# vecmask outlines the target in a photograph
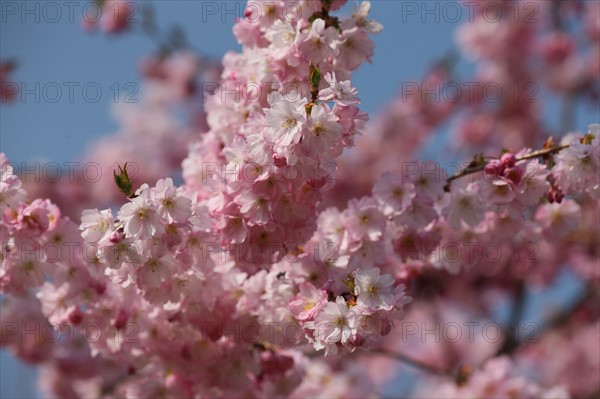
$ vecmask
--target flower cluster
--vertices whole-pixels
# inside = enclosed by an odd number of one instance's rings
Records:
[[[475,371],[464,384],[445,383],[423,390],[420,397],[427,398],[431,397],[452,399],[459,398],[522,398],[532,399],[536,398],[549,399],[566,399],[570,397],[564,386],[557,386],[549,389],[545,389],[524,377],[515,373],[515,368],[508,357],[498,357],[487,361],[480,370]]]
[[[380,25],[367,19],[369,4],[365,3],[348,19],[342,20],[329,14],[345,2],[296,1],[293,5],[279,1],[248,9],[249,15],[237,22],[233,32],[244,47],[242,54],[228,53],[225,57],[221,84],[207,104],[209,130],[192,150],[183,165],[185,184],[205,200],[212,216],[219,220],[218,229],[223,242],[242,250],[265,241],[280,244],[275,256],[281,257],[289,246],[307,241],[314,228],[314,215],[323,191],[331,187],[336,166],[335,161],[344,148],[353,146],[355,136],[362,133],[367,117],[358,107],[357,91],[348,80],[352,71],[365,61],[369,61],[373,53],[373,44],[368,35],[382,30]],[[258,256],[248,267],[274,260]]]
[[[567,135],[561,140],[561,144],[568,145],[568,148],[556,155],[556,166],[553,170],[553,175],[561,189],[570,194],[575,194],[581,192],[585,192],[596,200],[600,198],[600,176],[598,172],[600,168],[600,124],[590,125],[588,133],[583,137],[579,137],[575,134]]]
[[[453,177],[436,162],[399,162],[395,151],[381,151],[381,141],[357,157],[366,163],[355,182],[343,181],[336,188],[347,192],[331,196],[338,161],[367,129],[367,115],[359,109],[358,91],[351,81],[353,71],[374,55],[370,34],[380,33],[382,26],[369,18],[370,2],[362,2],[347,19],[336,15],[346,0],[251,1],[233,30],[243,50],[225,54],[222,69],[205,66],[189,50],[168,51],[144,62],[145,90],[142,104],[117,108],[123,128],[87,156],[109,162],[131,160],[141,167],[131,181],[126,165],[109,181],[91,187],[76,181],[60,203],[34,196],[0,153],[0,282],[3,322],[0,344],[27,361],[42,364],[41,385],[57,397],[372,397],[393,374],[391,366],[371,377],[363,371],[390,348],[411,347],[394,357],[436,375],[415,392],[425,397],[487,397],[560,398],[597,392],[599,360],[588,355],[598,344],[598,311],[597,307],[600,170],[599,125],[590,125],[587,135],[567,134],[556,147],[551,138],[536,152],[542,133],[536,108],[521,101],[504,101],[494,106],[483,105],[481,92],[468,102],[432,104],[418,92],[392,107],[377,125],[382,140],[400,142],[415,134],[398,152],[403,161],[423,143],[427,133],[467,106],[469,119],[458,123],[458,140],[484,150]],[[504,302],[514,305],[507,330],[521,321],[529,284],[549,283],[564,269],[588,284],[573,317],[548,318],[543,324],[567,323],[567,327],[520,352],[517,337],[492,342],[487,335],[471,340],[471,325],[492,322]],[[462,50],[485,67],[477,72],[478,82],[498,81],[504,89],[534,76],[528,61],[536,27],[506,18],[493,25],[480,14],[458,31]],[[451,342],[428,341],[398,328],[399,319],[413,324],[469,322],[468,333]],[[575,44],[567,36],[553,35],[539,55],[550,66],[560,66],[573,54]],[[127,27],[128,1],[97,1],[103,10],[121,11],[104,29],[114,33]],[[205,112],[198,104],[197,78],[219,70],[221,83],[210,90]],[[450,82],[453,78],[447,61],[425,77],[427,83]],[[180,187],[169,176],[192,138]],[[180,126],[170,108],[177,103],[191,106],[190,120]],[[542,366],[552,345],[558,346],[562,367]],[[598,23],[586,22],[586,33],[597,49]],[[589,373],[572,374],[564,368],[584,363]],[[571,95],[589,92],[575,83]],[[544,389],[538,382],[567,386]],[[75,224],[64,212],[77,213]],[[510,0],[497,7],[509,8]]]

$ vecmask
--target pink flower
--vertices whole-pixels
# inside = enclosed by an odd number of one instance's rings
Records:
[[[551,234],[555,236],[562,236],[566,235],[578,227],[580,223],[582,212],[581,207],[575,201],[568,199],[559,203],[545,204],[539,207],[535,215],[535,220]]]
[[[97,209],[90,210],[88,209],[83,211],[81,219],[80,230],[82,230],[82,237],[87,242],[96,243],[104,241],[106,238],[110,238],[114,221],[111,210],[98,211]]]
[[[477,189],[484,201],[488,201],[492,204],[507,204],[513,201],[516,197],[513,186],[513,183],[507,179],[503,178],[498,178],[491,181],[479,181],[477,185]]]
[[[170,256],[169,255],[159,258],[151,258],[145,261],[144,264],[137,269],[138,285],[141,289],[153,288],[157,288],[172,275],[171,269],[176,261]]]
[[[271,218],[270,201],[266,196],[249,191],[246,191],[239,194],[235,199],[235,203],[240,206],[240,211],[245,217],[250,225],[265,225]]]
[[[370,11],[371,7],[371,3],[368,1],[363,1],[357,6],[355,11],[352,16],[349,20],[345,20],[342,24],[343,29],[350,29],[356,27],[364,28],[368,33],[372,34],[376,34],[380,33],[383,29],[383,25],[376,21],[368,19],[368,15]]]
[[[183,194],[182,189],[178,189],[174,186],[171,178],[159,180],[156,184],[156,188],[155,201],[158,202],[158,207],[157,211],[159,215],[170,223],[176,222],[179,223],[184,223],[188,221],[192,214],[191,205],[192,201]]]
[[[395,299],[392,291],[394,280],[391,275],[380,275],[380,268],[373,268],[358,271],[354,274],[355,288],[355,294],[358,295],[357,303],[365,308],[370,313],[380,310],[390,310],[394,308],[395,304]]]
[[[339,343],[344,344],[354,337],[356,333],[359,321],[358,314],[348,307],[345,300],[339,295],[335,302],[327,302],[315,318],[314,326],[315,328],[315,338],[318,344],[332,344]]]
[[[469,227],[474,227],[482,221],[485,216],[484,207],[480,202],[479,195],[474,184],[469,184],[466,189],[453,189],[451,201],[448,211],[448,222],[454,229],[461,229],[462,225],[460,221],[464,221]]]
[[[334,72],[325,75],[324,79],[330,85],[319,92],[319,99],[322,101],[329,101],[334,100],[338,105],[347,106],[360,103],[357,97],[357,89],[352,86],[349,80],[338,82]]]
[[[20,179],[14,174],[13,169],[4,153],[0,153],[0,166],[1,170],[0,179],[0,213],[2,213],[5,208],[16,208],[19,204],[21,202],[25,200],[26,194],[21,186],[22,184]]]
[[[301,43],[302,51],[308,59],[313,60],[313,63],[322,62],[327,62],[330,58],[335,56],[336,52],[334,45],[335,42],[339,36],[339,34],[334,27],[325,28],[325,21],[318,17],[312,24]]]
[[[342,127],[337,122],[338,118],[331,111],[326,104],[313,106],[310,117],[307,122],[306,128],[306,132],[303,136],[303,146],[309,156],[319,159],[321,157],[325,159],[334,157],[339,155],[342,149],[339,145],[340,143]]]
[[[291,101],[278,92],[275,92],[270,100],[271,108],[264,109],[267,125],[274,131],[270,137],[275,143],[277,147],[285,147],[298,143],[302,135],[301,133],[306,121],[306,113],[304,106],[309,102],[303,99],[295,101]],[[289,94],[290,99],[295,97]]]
[[[341,39],[338,45],[339,54],[335,61],[337,65],[351,71],[355,69],[365,61],[371,62],[371,58],[374,53],[374,45],[364,29],[356,28],[352,28],[354,29],[344,30]]]
[[[404,212],[410,205],[416,194],[415,186],[409,182],[405,182],[401,174],[393,174],[389,172],[385,172],[376,183],[373,189],[373,193],[383,206],[384,212],[387,215],[395,215]]]
[[[50,221],[49,201],[47,200],[36,199],[31,204],[27,205],[22,204],[19,210],[17,220],[17,231],[24,236],[33,238],[34,237],[38,237],[50,228],[51,219]]]
[[[354,199],[349,202],[347,212],[344,218],[344,223],[347,229],[349,237],[352,241],[359,241],[366,238],[372,241],[378,240],[381,236],[385,227],[386,219],[382,212],[380,211],[376,200],[369,197],[365,197],[358,200]]]
[[[289,306],[291,313],[300,321],[312,320],[315,316],[327,302],[327,295],[326,291],[318,289],[309,283],[302,283],[299,288],[299,292],[290,303]]]
[[[146,239],[152,236],[164,233],[165,223],[161,219],[152,200],[150,189],[142,190],[139,196],[130,200],[130,202],[122,206],[118,214],[118,218],[124,227],[124,231],[127,236],[134,237],[140,239]]]

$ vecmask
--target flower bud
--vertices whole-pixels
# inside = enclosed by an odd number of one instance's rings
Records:
[[[516,163],[516,156],[512,153],[506,153],[501,156],[500,161],[504,167],[510,168],[513,167]]]
[[[79,307],[76,307],[69,313],[68,318],[69,322],[74,325],[77,325],[81,323],[83,318],[83,315]]]
[[[110,242],[117,244],[117,243],[121,242],[124,238],[124,234],[120,230],[116,230],[112,232],[109,237]]]
[[[118,314],[115,320],[114,321],[113,325],[115,329],[120,330],[124,329],[126,327],[129,316],[127,312],[125,310],[121,309],[120,309]]]
[[[498,160],[492,160],[486,165],[484,170],[485,172],[486,177],[496,177],[500,175],[503,169],[503,167],[500,161]]]
[[[279,168],[287,165],[287,162],[285,158],[283,157],[281,157],[273,156],[274,165]]]

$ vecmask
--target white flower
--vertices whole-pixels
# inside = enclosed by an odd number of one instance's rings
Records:
[[[113,217],[110,209],[99,211],[96,209],[85,209],[82,214],[80,228],[83,231],[81,235],[86,242],[97,243],[107,238],[111,231],[111,227],[113,226]]]
[[[589,133],[595,137],[587,144],[581,143],[579,137],[573,134],[567,135],[561,142],[561,144],[568,144],[569,147],[559,152],[555,157],[556,165],[553,171],[558,183],[561,188],[569,193],[574,193],[580,191],[587,191],[594,199],[600,196],[600,125],[589,125]]]
[[[6,157],[4,153],[0,153],[0,166],[1,170],[0,179],[0,214],[5,207],[14,208],[21,202],[26,199],[26,193],[22,186],[21,180],[13,173],[13,169]]]
[[[164,223],[159,216],[150,196],[150,190],[146,189],[140,193],[138,197],[131,199],[131,202],[122,206],[118,215],[119,220],[124,224],[124,231],[126,235],[140,239],[149,238],[154,235],[158,235],[164,233]]]
[[[165,179],[160,179],[156,184],[156,191],[155,200],[158,204],[158,214],[164,218],[170,223],[176,222],[183,223],[188,221],[192,213],[191,206],[191,200],[183,195],[182,190],[175,187],[171,178],[167,178]]]
[[[405,182],[400,174],[394,174],[386,171],[380,178],[372,190],[374,194],[383,206],[383,210],[386,215],[399,214],[405,211],[410,205],[416,194],[415,186],[409,182]]]
[[[138,271],[138,286],[142,286],[145,288],[158,288],[161,284],[161,283],[169,278],[171,274],[170,269],[175,264],[175,260],[170,254],[161,258],[149,258]]]
[[[284,58],[294,47],[297,35],[297,31],[292,24],[277,19],[265,34],[266,39],[271,42],[272,53],[279,59]]]
[[[349,308],[343,298],[338,296],[335,303],[329,302],[324,306],[320,313],[316,316],[314,326],[316,330],[315,335],[316,340],[322,344],[333,344],[339,342],[343,344],[355,336],[357,328],[359,324],[359,318],[357,314]]]
[[[345,30],[356,26],[365,28],[370,34],[377,34],[383,30],[383,25],[376,21],[367,19],[368,15],[370,11],[371,5],[369,1],[365,1],[360,4],[350,20],[346,21],[342,26]]]
[[[359,103],[359,99],[357,97],[357,89],[352,86],[349,80],[338,82],[335,75],[335,72],[325,74],[325,80],[330,86],[320,91],[319,96],[319,100],[326,101],[335,100],[339,105],[347,106]]]
[[[306,120],[306,112],[304,107],[307,101],[302,99],[299,101],[291,102],[280,93],[274,93],[270,103],[272,108],[264,110],[268,126],[272,128],[273,132],[273,136],[271,137],[277,146],[288,146],[298,143],[301,137],[301,132]],[[296,96],[290,95],[290,99]]]
[[[386,224],[386,218],[381,212],[378,207],[377,201],[370,197],[350,200],[348,204],[347,214],[348,214],[345,224],[347,228],[349,236],[353,241],[358,241],[366,237],[371,241],[375,241],[381,238]]]
[[[389,310],[393,309],[395,305],[395,301],[393,293],[394,278],[390,275],[380,275],[380,268],[373,268],[366,270],[360,270],[355,273],[355,294],[358,295],[357,304],[371,311],[384,310]]]
[[[324,154],[338,144],[341,138],[341,133],[342,127],[336,122],[338,118],[331,112],[326,105],[317,105],[312,108],[310,117],[307,122],[307,132],[304,136],[305,140],[304,144],[310,154]],[[334,156],[340,154],[330,154]]]
[[[478,194],[471,183],[467,188],[454,190],[452,194],[452,199],[450,203],[448,215],[448,221],[451,226],[456,229],[460,229],[462,226],[461,221],[464,221],[468,226],[473,227],[480,223],[484,218],[485,215],[484,210],[478,199]]]
[[[569,233],[578,227],[581,219],[581,206],[574,201],[569,199],[566,199],[559,203],[544,204],[537,209],[535,216],[536,221],[552,234],[556,236],[563,236]]]

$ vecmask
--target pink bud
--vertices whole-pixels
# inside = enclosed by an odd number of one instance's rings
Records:
[[[112,232],[109,237],[110,242],[117,244],[117,243],[121,242],[124,238],[124,234],[120,230],[116,230]]]
[[[500,160],[503,166],[509,168],[513,167],[516,163],[516,156],[512,153],[506,153],[501,156]]]
[[[95,290],[98,295],[103,295],[106,291],[106,283],[100,282],[94,282],[92,286]]]
[[[485,173],[487,177],[496,177],[500,175],[504,169],[503,166],[499,160],[491,160],[485,167]]]
[[[124,329],[127,323],[129,317],[128,313],[124,310],[120,309],[118,314],[113,324],[114,328],[118,330]]]
[[[69,322],[74,325],[77,325],[81,323],[83,318],[83,315],[79,307],[77,307],[69,313],[68,318]]]
[[[274,155],[273,157],[274,165],[277,167],[283,167],[287,165],[287,161],[286,160],[284,157],[278,157]]]

